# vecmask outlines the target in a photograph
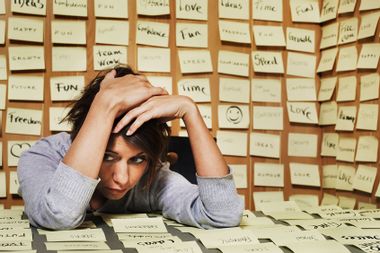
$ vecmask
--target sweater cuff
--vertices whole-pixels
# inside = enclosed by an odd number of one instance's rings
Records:
[[[83,175],[78,171],[65,164],[61,161],[59,164],[53,179],[55,183],[55,190],[61,193],[68,198],[76,202],[80,205],[86,207],[89,203],[97,185],[100,180],[98,179],[93,179]]]

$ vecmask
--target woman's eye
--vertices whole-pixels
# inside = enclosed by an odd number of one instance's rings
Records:
[[[106,154],[105,154],[103,158],[103,161],[113,161],[114,159],[114,157],[110,155]]]
[[[146,160],[145,157],[134,157],[130,159],[131,162],[135,164],[140,164],[144,162]]]

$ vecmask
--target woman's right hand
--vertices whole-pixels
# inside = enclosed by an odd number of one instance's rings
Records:
[[[160,87],[155,87],[150,84],[146,77],[139,75],[127,75],[120,77],[115,77],[117,71],[113,70],[106,74],[100,85],[100,89],[95,99],[104,105],[111,109],[111,111],[115,113],[115,118],[124,113],[132,109],[141,104],[153,96],[166,95],[169,93],[166,90]]]

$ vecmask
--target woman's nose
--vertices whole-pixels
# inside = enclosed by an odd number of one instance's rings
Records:
[[[122,187],[127,184],[128,180],[128,168],[127,164],[123,163],[118,163],[114,169],[113,174],[113,178],[114,182],[118,184],[118,185]]]

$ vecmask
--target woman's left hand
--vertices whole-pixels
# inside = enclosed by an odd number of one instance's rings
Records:
[[[132,135],[141,125],[150,120],[155,118],[160,119],[166,122],[176,118],[185,118],[188,113],[196,112],[197,108],[195,104],[189,97],[177,95],[163,95],[159,96],[154,96],[150,98],[146,101],[137,107],[127,112],[121,120],[117,124],[113,131],[115,133],[119,132],[123,127],[127,125],[134,120],[127,133],[127,135]]]

